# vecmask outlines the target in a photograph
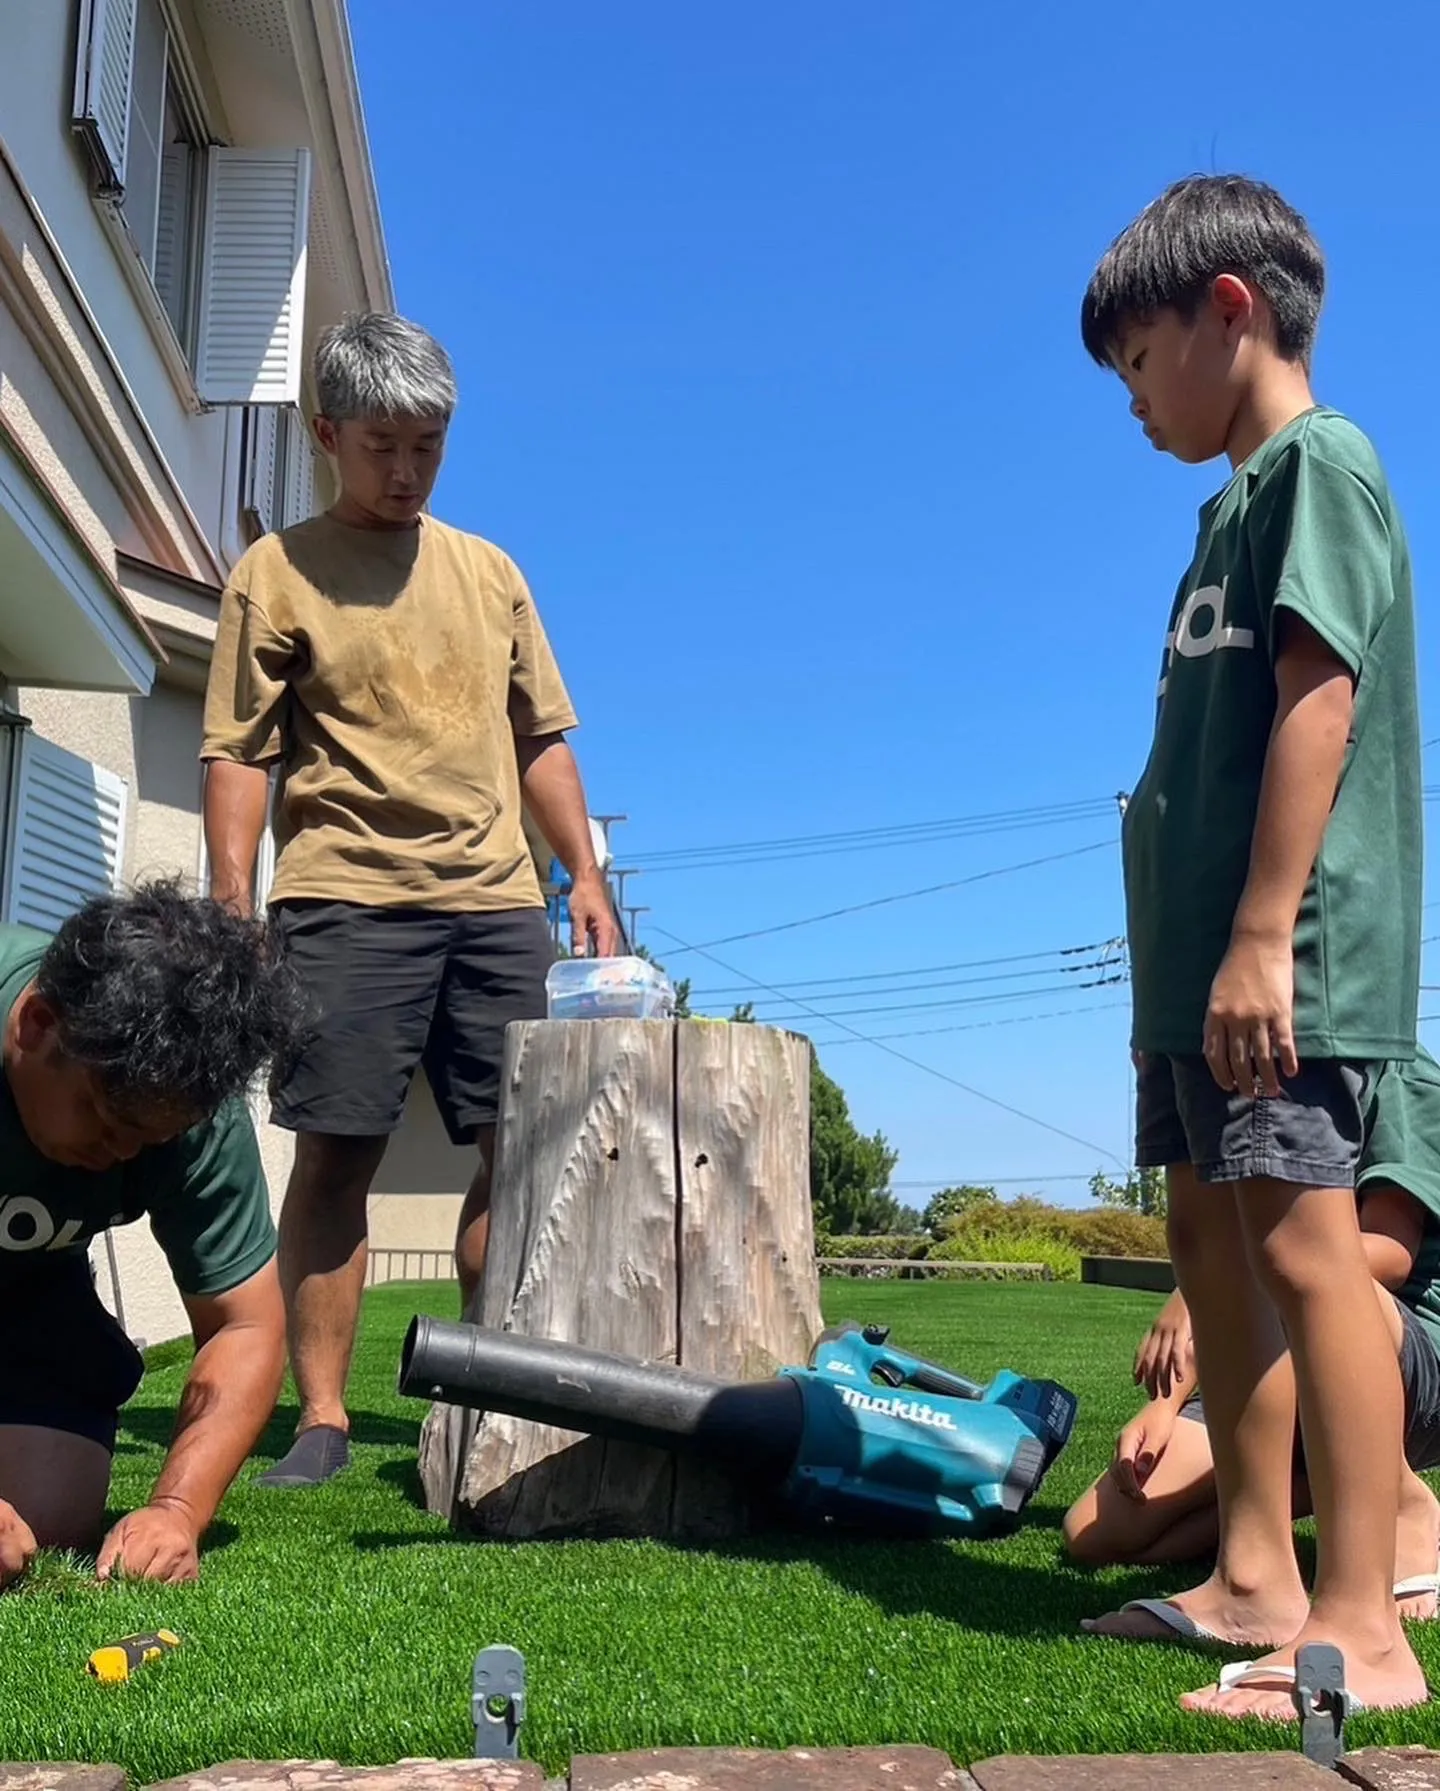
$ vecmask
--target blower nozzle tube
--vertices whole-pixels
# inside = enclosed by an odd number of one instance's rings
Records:
[[[617,1440],[705,1455],[752,1481],[781,1481],[798,1455],[803,1428],[803,1393],[791,1378],[733,1384],[685,1369],[640,1363],[630,1358],[505,1331],[417,1316],[411,1323],[403,1346],[398,1385],[401,1395],[482,1409]]]

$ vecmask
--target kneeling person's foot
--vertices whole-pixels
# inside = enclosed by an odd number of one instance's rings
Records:
[[[315,1486],[326,1482],[349,1465],[348,1434],[337,1426],[316,1425],[300,1432],[287,1455],[256,1480],[257,1485],[278,1488],[295,1488]]]

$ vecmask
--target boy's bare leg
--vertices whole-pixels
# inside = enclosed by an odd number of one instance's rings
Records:
[[[1202,1185],[1188,1164],[1168,1170],[1168,1227],[1176,1276],[1191,1313],[1198,1377],[1204,1393],[1214,1465],[1220,1536],[1215,1570],[1205,1582],[1168,1600],[1201,1628],[1240,1647],[1273,1646],[1292,1635],[1304,1620],[1308,1602],[1293,1548],[1291,1471],[1295,1418],[1293,1383],[1276,1312],[1252,1276],[1243,1272],[1245,1241],[1233,1187]]]
[[[1292,1667],[1296,1647],[1312,1641],[1332,1642],[1344,1655],[1347,1689],[1372,1709],[1417,1704],[1428,1697],[1424,1677],[1402,1630],[1393,1595],[1402,1457],[1403,1401],[1395,1348],[1379,1309],[1361,1247],[1353,1190],[1304,1188],[1258,1179],[1238,1189],[1239,1210],[1252,1274],[1274,1303],[1290,1339],[1319,1543],[1314,1603],[1287,1644],[1268,1659]],[[1279,1684],[1223,1693],[1214,1686],[1183,1699],[1186,1708],[1231,1716],[1254,1715],[1287,1722],[1295,1719],[1293,1692]],[[1252,1523],[1244,1536],[1244,1553],[1226,1557],[1230,1572],[1242,1560],[1248,1573],[1260,1565],[1261,1526]],[[1222,1503],[1222,1553],[1233,1538],[1233,1522],[1227,1520],[1218,1413],[1214,1440]],[[1214,1364],[1202,1350],[1200,1314],[1193,1309],[1200,1379],[1211,1402]],[[1241,1505],[1249,1524],[1269,1495],[1268,1480],[1260,1501],[1252,1487]]]

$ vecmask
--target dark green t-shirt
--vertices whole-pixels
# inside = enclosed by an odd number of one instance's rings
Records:
[[[1422,846],[1421,786],[1411,573],[1405,537],[1374,450],[1359,429],[1332,410],[1316,409],[1301,416],[1260,447],[1201,511],[1197,551],[1175,600],[1164,650],[1155,736],[1146,768],[1124,814],[1124,857],[1136,1048],[1167,1054],[1199,1053],[1211,985],[1224,955],[1248,871],[1263,769],[1277,704],[1274,672],[1278,611],[1290,610],[1318,634],[1356,677],[1354,719],[1333,811],[1301,904],[1295,934],[1295,1035],[1301,1056],[1382,1061],[1410,1058],[1415,1048]]]
[[[275,1235],[255,1132],[245,1102],[235,1099],[210,1119],[164,1145],[147,1148],[130,1161],[100,1173],[55,1164],[38,1152],[23,1128],[6,1078],[0,1073],[0,1283],[59,1252],[83,1253],[90,1239],[107,1228],[147,1217],[182,1294],[204,1296],[228,1292],[259,1270],[275,1253]],[[21,992],[33,978],[50,939],[42,932],[0,925],[0,1029]]]
[[[1401,1187],[1425,1208],[1425,1227],[1410,1277],[1396,1297],[1413,1311],[1440,1350],[1440,1066],[1421,1046],[1410,1063],[1388,1065],[1377,1082],[1367,1143],[1363,1149],[1357,1181],[1357,1193],[1378,1182],[1391,1182]]]

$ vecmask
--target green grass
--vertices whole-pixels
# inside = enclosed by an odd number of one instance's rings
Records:
[[[1213,1676],[1212,1662],[1190,1651],[1099,1642],[1078,1636],[1077,1620],[1124,1597],[1176,1589],[1183,1577],[1122,1569],[1088,1576],[1063,1564],[1057,1527],[1063,1507],[1106,1460],[1116,1427],[1135,1405],[1126,1370],[1137,1333],[1158,1303],[1152,1296],[1073,1285],[825,1282],[827,1315],[890,1321],[898,1342],[981,1377],[1002,1366],[1061,1378],[1082,1396],[1081,1423],[1018,1534],[999,1543],[886,1545],[770,1538],[700,1553],[646,1543],[497,1544],[455,1540],[416,1504],[415,1448],[422,1407],[392,1392],[400,1336],[414,1310],[452,1313],[453,1287],[390,1287],[368,1296],[352,1386],[356,1445],[353,1471],[312,1494],[271,1494],[246,1484],[287,1443],[295,1406],[283,1404],[260,1452],[224,1505],[195,1588],[96,1587],[76,1561],[45,1561],[30,1590],[0,1598],[0,1757],[117,1761],[140,1785],[232,1757],[330,1757],[357,1763],[470,1752],[469,1675],[478,1647],[505,1640],[526,1652],[531,1688],[523,1751],[556,1772],[576,1753],[668,1745],[928,1743],[966,1762],[995,1753],[1275,1747],[1278,1732],[1182,1716],[1177,1695]],[[151,1371],[127,1413],[116,1462],[115,1506],[143,1502],[157,1467],[185,1367],[175,1356]],[[99,1687],[83,1671],[89,1650],[122,1634],[160,1626],[179,1629],[185,1646],[122,1687]],[[1440,1741],[1440,1707],[1414,1716],[1362,1718],[1351,1726],[1355,1742]],[[1440,1625],[1415,1631],[1432,1676],[1440,1677]]]

